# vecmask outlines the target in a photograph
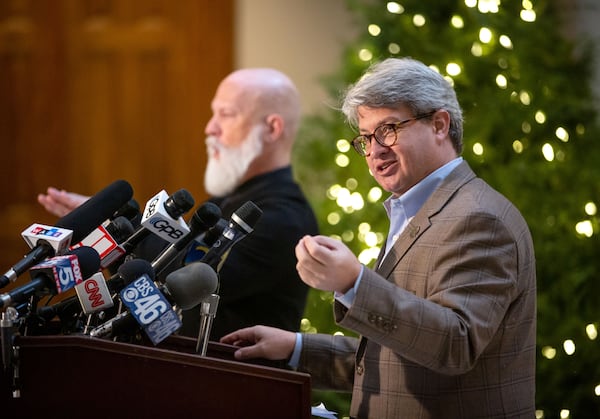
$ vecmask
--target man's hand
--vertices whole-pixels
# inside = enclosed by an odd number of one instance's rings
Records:
[[[353,287],[361,269],[361,264],[348,247],[338,240],[323,236],[305,236],[300,240],[295,249],[297,260],[297,270],[302,280],[311,287],[326,291],[334,291],[344,294]]]
[[[62,217],[85,202],[90,197],[75,193],[57,189],[53,187],[47,187],[47,194],[39,194],[37,198],[38,202],[49,212],[59,217]]]
[[[233,345],[241,347],[234,353],[234,357],[239,360],[258,358],[262,358],[272,360],[285,360],[289,359],[294,349],[296,338],[296,333],[267,326],[253,326],[253,327],[241,329],[222,337],[219,342]]]

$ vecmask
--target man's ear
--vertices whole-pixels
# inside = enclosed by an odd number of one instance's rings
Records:
[[[437,135],[444,137],[448,134],[450,127],[450,116],[448,112],[443,109],[439,109],[441,110],[436,111],[432,118],[434,130]]]
[[[271,114],[266,117],[265,121],[267,128],[265,137],[268,142],[272,142],[277,140],[283,136],[284,126],[284,121],[280,114]]]

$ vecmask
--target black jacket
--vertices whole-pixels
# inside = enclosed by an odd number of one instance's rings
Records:
[[[210,199],[220,207],[224,219],[229,220],[232,214],[247,201],[253,201],[263,212],[251,233],[233,246],[219,273],[219,302],[209,338],[216,341],[222,336],[239,328],[262,324],[297,332],[305,308],[308,286],[301,281],[296,270],[295,246],[304,235],[318,235],[318,227],[315,215],[300,187],[293,178],[290,166],[252,178],[241,185],[232,193],[224,198]],[[183,312],[183,325],[178,334],[197,338],[199,331],[199,307]],[[164,243],[157,247],[158,239],[154,237],[135,254],[149,260],[153,259]],[[183,265],[184,254],[165,270],[162,276]]]

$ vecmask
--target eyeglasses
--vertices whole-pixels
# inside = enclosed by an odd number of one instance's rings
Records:
[[[382,146],[390,147],[394,145],[397,140],[398,132],[407,127],[409,123],[418,120],[432,116],[437,111],[432,111],[427,113],[418,115],[414,117],[399,122],[383,124],[374,129],[373,134],[365,134],[356,136],[352,141],[352,145],[359,155],[366,157],[370,155],[371,151],[371,142],[373,138]]]

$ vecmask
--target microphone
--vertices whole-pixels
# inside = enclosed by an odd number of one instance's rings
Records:
[[[218,282],[216,272],[209,266],[199,261],[185,266],[167,275],[164,285],[159,288],[171,307],[163,307],[163,300],[153,292],[148,292],[144,301],[139,301],[136,307],[136,299],[124,295],[127,291],[126,287],[121,293],[124,304],[128,306],[128,310],[116,316],[110,320],[92,330],[89,335],[93,337],[115,336],[137,330],[141,326],[155,345],[170,335],[181,326],[179,319],[175,319],[179,324],[178,328],[173,327],[174,323],[172,305],[186,310],[198,305],[206,296],[211,294],[216,289]],[[144,274],[138,286],[150,288]]]
[[[106,309],[114,306],[114,302],[106,281],[102,272],[97,272],[89,278],[80,283],[75,286],[76,295],[84,314],[88,315],[98,311]]]
[[[171,197],[163,190],[149,200],[142,215],[141,225],[163,239],[171,243],[175,242],[190,231],[184,220],[181,216],[194,206],[194,200],[189,192],[184,189],[182,189]],[[185,212],[180,210],[185,208]]]
[[[33,250],[37,246],[51,246],[52,255],[64,253],[68,248],[71,242],[73,231],[69,229],[35,223],[30,226],[21,232],[21,235],[29,247]]]
[[[61,218],[55,225],[59,227],[66,228],[73,230],[72,242],[79,242],[110,217],[116,211],[123,205],[130,200],[133,194],[133,190],[130,184],[124,180],[117,180],[106,187],[87,200],[79,206]]]
[[[202,257],[201,262],[208,264],[218,273],[232,246],[251,233],[262,214],[262,210],[251,201],[248,201],[232,214],[230,222],[225,228],[220,236],[204,256]],[[217,308],[220,298],[217,291],[209,295],[201,301],[200,312],[200,325],[198,337],[196,343],[196,352],[203,356],[206,354],[212,323],[216,315]]]
[[[127,217],[123,216],[118,216],[108,223],[105,227],[106,231],[118,243],[123,243],[132,235],[135,230],[131,221]]]
[[[204,233],[196,238],[194,243],[186,255],[184,260],[184,264],[200,261],[221,235],[229,223],[226,219],[220,218],[215,224]]]
[[[134,230],[133,226],[129,220],[123,216],[119,216],[110,222],[106,222],[99,226],[81,241],[70,248],[75,248],[81,246],[88,246],[93,248],[99,253],[101,261],[101,268],[105,269],[115,261],[124,255],[125,251],[120,244],[133,234]]]
[[[126,218],[132,222],[140,217],[141,217],[139,204],[136,200],[132,198],[123,205],[112,214],[110,218],[111,220],[115,220],[117,218],[122,216]]]
[[[117,271],[107,282],[110,292],[117,295],[124,287],[128,285],[136,279],[143,275],[149,276],[154,282],[155,278],[155,272],[150,262],[144,259],[136,258],[138,259],[132,259],[127,261],[120,266]]]
[[[190,230],[187,234],[177,241],[173,243],[163,250],[154,260],[152,265],[158,277],[174,258],[181,252],[200,234],[206,231],[216,224],[221,218],[221,210],[217,205],[211,202],[206,202],[198,208],[191,218],[188,226]]]
[[[81,247],[72,250],[68,254],[51,258],[31,268],[30,273],[32,278],[30,282],[22,286],[0,295],[0,308],[2,308],[24,302],[34,295],[58,294],[70,289],[99,270],[100,264],[100,259],[98,253],[93,249],[89,247]]]
[[[205,298],[216,290],[218,283],[217,273],[207,264],[200,262],[194,262],[170,273],[166,278],[165,283],[166,293],[170,295],[178,307],[184,310],[188,310],[196,306]]]
[[[248,201],[239,208],[232,215],[229,223],[221,235],[215,242],[209,250],[200,261],[206,263],[218,272],[230,249],[235,244],[252,232],[256,223],[262,215],[262,210],[251,201]]]
[[[79,242],[131,198],[133,194],[132,186],[124,180],[117,180],[106,187],[57,221],[54,227],[58,231],[71,230],[71,236],[69,242],[65,241],[67,247],[72,242]],[[55,256],[57,252],[47,237],[39,237],[31,251],[4,274],[0,279],[0,289],[16,280],[18,276],[46,258]],[[41,227],[38,231],[41,235],[47,236],[45,227]],[[58,246],[55,240],[54,245]]]
[[[103,319],[107,313],[103,311],[114,306],[117,293],[132,282],[137,278],[143,275],[147,275],[154,281],[154,272],[149,262],[142,259],[133,259],[119,266],[117,273],[110,278],[108,282],[104,280],[102,273],[94,274],[98,277],[96,282],[93,277],[76,286],[77,297],[84,313],[88,316],[84,330],[84,334],[90,330],[92,321],[92,314],[98,312],[103,312],[98,316]],[[117,309],[120,311],[121,307]]]
[[[67,317],[71,317],[83,310],[85,314],[91,314],[102,310],[114,306],[113,294],[117,293],[127,285],[137,278],[145,274],[154,275],[153,270],[149,262],[142,259],[132,259],[119,266],[118,271],[107,281],[97,275],[102,273],[100,271],[87,280],[75,286],[76,295],[68,298],[51,306],[46,306],[38,308],[37,313],[42,319],[49,320],[56,316],[62,317],[65,312]],[[93,279],[96,279],[97,284],[89,284],[86,288],[84,285]]]
[[[175,220],[188,211],[193,207],[194,203],[193,199],[187,190],[182,189],[177,191],[166,200],[164,201],[162,206],[164,210],[168,212],[169,216],[174,218],[170,219],[172,223],[177,223]],[[127,253],[131,253],[138,244],[152,233],[155,232],[151,229],[147,228],[143,225],[140,225],[135,231],[122,245],[126,252]],[[156,196],[147,202],[146,207],[156,208],[156,203],[150,204],[155,201]],[[164,223],[159,223],[159,228]],[[172,243],[172,239],[167,241]],[[145,210],[143,214],[147,214]]]

